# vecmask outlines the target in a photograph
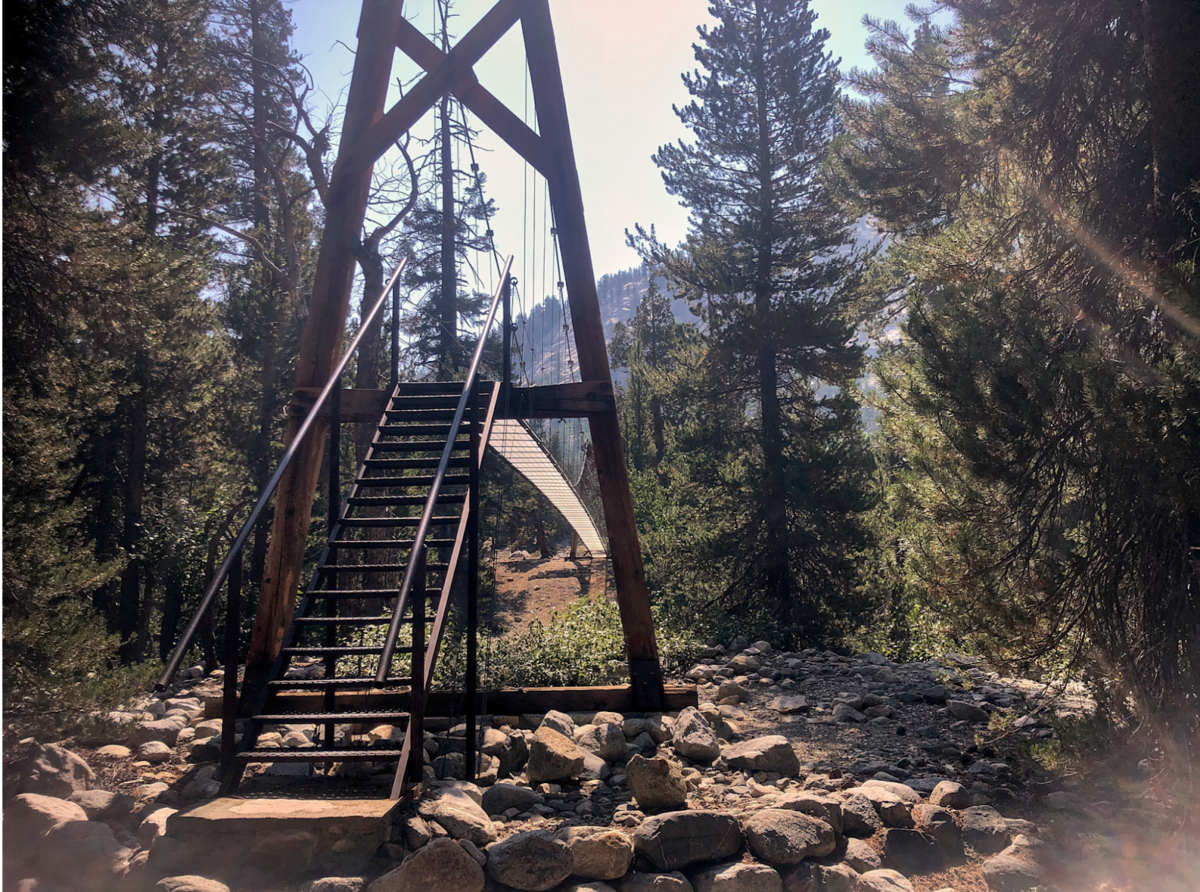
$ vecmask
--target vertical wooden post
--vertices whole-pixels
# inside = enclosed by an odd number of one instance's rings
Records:
[[[228,594],[225,623],[225,664],[224,668],[221,749],[221,771],[225,784],[232,778],[236,751],[236,713],[239,657],[239,644],[241,612],[241,555],[231,567],[228,576]]]
[[[348,311],[355,264],[352,248],[360,235],[367,202],[373,164],[352,163],[349,150],[382,115],[395,51],[395,37],[402,14],[403,0],[363,0],[358,33],[358,47],[339,147],[339,157],[331,178],[324,230],[316,267],[308,316],[300,344],[296,387],[323,387],[337,361]],[[247,662],[247,682],[242,693],[245,699],[252,673],[257,687],[268,672],[292,618],[311,517],[311,509],[324,449],[324,429],[314,430],[279,484],[270,544]],[[293,439],[301,419],[294,417],[288,423],[287,443]]]
[[[479,542],[480,430],[481,421],[479,412],[480,390],[478,380],[472,386],[470,401],[470,468],[468,492],[467,569],[467,628],[465,682],[465,700],[466,716],[464,741],[465,745],[466,779],[473,783],[477,777],[476,748],[476,733],[478,674],[477,654],[478,624]]]
[[[582,379],[612,381],[583,209],[582,195],[574,158],[562,82],[547,0],[531,0],[521,19],[540,134],[550,157],[549,191],[555,215]],[[616,409],[589,419],[620,611],[634,695],[639,707],[648,710],[662,708],[662,677]]]

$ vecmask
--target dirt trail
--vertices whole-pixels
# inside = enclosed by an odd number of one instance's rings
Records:
[[[498,599],[494,613],[494,625],[513,631],[523,630],[533,619],[546,623],[554,612],[563,610],[580,597],[590,594],[601,596],[613,594],[612,586],[606,583],[608,560],[594,560],[581,548],[579,557],[573,560],[569,556],[569,549],[563,548],[547,559],[521,552],[502,552],[498,554],[496,564]]]

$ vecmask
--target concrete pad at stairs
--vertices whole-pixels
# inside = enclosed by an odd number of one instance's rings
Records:
[[[336,826],[347,834],[364,835],[386,827],[389,817],[397,802],[385,799],[309,800],[301,799],[245,799],[226,797],[207,802],[172,816],[167,834],[177,838],[198,833],[253,833],[262,831],[291,830],[321,831]]]
[[[314,800],[302,799],[241,799],[228,797],[215,799],[170,816],[167,821],[167,836],[184,843],[190,851],[222,851],[222,863],[241,866],[270,875],[302,870],[305,864],[322,863],[348,875],[359,873],[387,837],[396,801],[381,799]]]

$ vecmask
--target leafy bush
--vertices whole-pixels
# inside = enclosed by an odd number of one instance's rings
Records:
[[[507,634],[480,642],[480,685],[485,688],[551,686],[578,686],[616,683],[628,679],[623,634],[617,603],[601,597],[579,598],[561,612],[555,612],[548,623],[533,620],[525,631]],[[701,646],[692,635],[671,625],[663,608],[656,604],[652,609],[661,659],[667,672],[677,671],[694,660]],[[461,646],[451,646],[448,640],[439,659],[438,682],[447,686],[460,685],[466,654]]]

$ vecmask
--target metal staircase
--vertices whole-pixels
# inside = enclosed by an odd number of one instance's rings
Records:
[[[480,382],[468,393],[461,383],[403,383],[395,388],[352,487],[330,531],[327,543],[256,705],[226,781],[227,791],[233,791],[249,763],[398,762],[396,790],[405,778],[420,780],[422,759],[408,759],[421,735],[421,707],[448,611],[453,581],[474,528],[479,466],[493,422],[499,390],[494,382]],[[354,724],[390,724],[405,731],[403,747],[389,740],[367,747],[347,745]],[[286,749],[258,747],[259,736],[266,729],[308,731],[312,745]],[[320,657],[319,677],[294,677],[294,660],[305,657]],[[389,699],[407,691],[408,709],[369,709],[363,705]],[[433,611],[425,600],[433,595]]]

